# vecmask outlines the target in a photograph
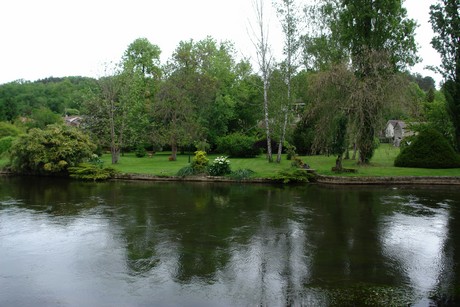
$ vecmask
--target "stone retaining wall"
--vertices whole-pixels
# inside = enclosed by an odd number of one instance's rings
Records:
[[[460,185],[460,176],[456,177],[444,176],[416,177],[418,176],[394,177],[350,177],[330,176],[326,176],[318,175],[317,182],[323,184],[350,185]]]

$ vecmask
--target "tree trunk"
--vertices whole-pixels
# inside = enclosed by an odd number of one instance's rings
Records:
[[[338,156],[336,160],[336,166],[335,166],[337,171],[341,172],[343,169],[342,161],[342,157],[343,155],[341,154],[339,155]]]
[[[353,145],[353,153],[352,160],[356,160],[357,148],[356,142],[354,142]]]
[[[264,82],[264,110],[265,124],[267,143],[267,158],[269,162],[273,162],[272,152],[271,143],[271,139],[269,126],[269,122],[268,101],[268,76]]]
[[[287,128],[288,116],[287,110],[285,110],[284,115],[284,120],[282,134],[281,138],[279,142],[277,157],[276,162],[279,163],[281,162],[281,158],[283,146],[285,138]]]

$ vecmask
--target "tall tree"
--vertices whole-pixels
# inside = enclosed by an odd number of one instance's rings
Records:
[[[340,40],[339,14],[342,11],[341,0],[311,0],[304,6],[305,19],[309,21],[306,25],[306,33],[302,35],[301,39],[302,55],[302,62],[306,70],[319,71],[324,71],[340,63],[348,58],[348,49],[343,47]]]
[[[292,94],[292,78],[296,71],[296,58],[299,45],[298,29],[298,25],[300,22],[300,18],[295,14],[298,10],[294,0],[279,0],[279,2],[275,2],[275,5],[284,36],[284,46],[283,51],[285,58],[282,66],[285,72],[286,94],[285,100],[281,107],[281,111],[283,115],[283,119],[282,130],[279,142],[276,162],[280,164],[283,146],[286,136],[286,132],[288,124],[289,112],[292,111],[292,103],[293,99]]]
[[[397,72],[416,63],[418,59],[416,55],[417,48],[414,39],[414,34],[416,23],[411,19],[407,18],[407,10],[403,8],[401,0],[342,0],[339,16],[341,42],[350,52],[354,71],[359,81],[356,91],[351,93],[354,102],[351,123],[355,125],[357,136],[357,145],[360,153],[359,162],[367,165],[373,154],[374,140],[380,128],[382,106],[385,104],[384,95],[380,95],[383,81],[391,80]]]
[[[435,35],[431,42],[432,46],[436,49],[441,56],[442,63],[436,70],[443,75],[445,82],[443,88],[445,94],[450,115],[455,128],[455,135],[457,151],[460,151],[460,10],[460,0],[438,0],[436,4],[430,6],[430,21]]]
[[[146,38],[139,38],[129,45],[122,58],[122,71],[120,75],[121,79],[120,98],[126,104],[130,106],[126,115],[129,123],[126,127],[126,138],[125,144],[129,146],[138,146],[148,141],[149,133],[145,133],[150,129],[151,115],[152,111],[158,84],[162,73],[160,66],[160,57],[161,51],[159,47],[151,43]]]
[[[265,131],[267,142],[267,158],[269,162],[273,162],[271,142],[269,107],[268,95],[270,74],[272,69],[272,57],[270,51],[270,47],[268,39],[268,31],[264,6],[264,0],[252,0],[253,7],[256,19],[256,29],[252,28],[254,40],[253,43],[256,49],[257,58],[260,71],[262,76],[263,86],[263,101],[264,117]]]

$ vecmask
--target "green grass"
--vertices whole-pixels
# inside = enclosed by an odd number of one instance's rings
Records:
[[[355,160],[344,160],[344,167],[349,168],[356,168],[359,173],[351,174],[342,174],[339,176],[439,176],[460,176],[460,168],[452,169],[435,169],[403,168],[393,167],[394,158],[399,154],[399,149],[387,144],[383,144],[377,149],[373,158],[369,166],[358,166]],[[159,152],[150,157],[137,158],[132,152],[120,157],[119,163],[115,165],[111,165],[111,158],[110,154],[103,155],[104,166],[111,166],[123,173],[149,174],[159,176],[175,176],[180,169],[188,164],[189,155],[178,155],[177,161],[168,161],[169,152]],[[236,159],[230,158],[232,170],[243,169],[252,169],[255,173],[252,177],[259,178],[270,178],[279,171],[291,168],[291,161],[286,159],[284,154],[280,164],[267,162],[264,155],[254,158],[246,158]],[[330,170],[335,164],[335,156],[303,156],[299,157],[312,168],[316,170],[318,174],[325,175],[337,175]],[[6,156],[0,159],[0,169],[10,161]],[[207,156],[211,161],[219,155],[211,154]]]
[[[373,158],[369,166],[358,166],[355,160],[344,160],[344,167],[349,168],[356,168],[359,173],[351,174],[341,174],[341,176],[460,176],[460,169],[435,169],[403,168],[393,167],[394,158],[399,154],[399,149],[387,144],[383,144],[377,149]],[[121,156],[118,164],[112,166],[121,172],[126,173],[148,174],[160,176],[172,176],[176,175],[177,171],[188,164],[189,155],[178,155],[177,161],[168,161],[169,152],[159,152],[150,157],[137,158],[134,154],[130,153]],[[267,162],[264,155],[255,158],[237,159],[230,158],[232,170],[243,169],[250,169],[255,172],[254,178],[269,178],[279,171],[287,169],[291,167],[291,161],[286,159],[285,154],[280,164]],[[299,157],[312,168],[322,175],[337,175],[330,170],[335,164],[335,156],[303,156]],[[109,154],[105,154],[103,157],[105,167],[111,165],[111,158]],[[207,156],[211,161],[219,155],[211,154]]]

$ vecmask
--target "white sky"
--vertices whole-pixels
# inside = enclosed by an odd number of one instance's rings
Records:
[[[144,37],[161,48],[163,64],[168,59],[181,40],[200,40],[209,35],[219,41],[228,40],[233,41],[240,56],[252,56],[255,52],[248,33],[248,22],[254,15],[250,0],[77,0],[1,0],[0,5],[0,84],[20,79],[35,80],[48,77],[79,76],[99,77],[102,73],[104,62],[119,61],[125,49],[137,38]],[[441,78],[428,71],[423,71],[425,65],[438,65],[440,61],[437,52],[431,48],[429,43],[433,35],[429,21],[429,6],[435,0],[405,0],[409,15],[420,23],[416,39],[421,48],[419,53],[424,62],[416,66],[413,71],[434,77],[437,82]],[[277,16],[272,16],[270,30],[273,53],[279,57],[282,46]],[[266,9],[271,8],[271,0],[266,0]]]

